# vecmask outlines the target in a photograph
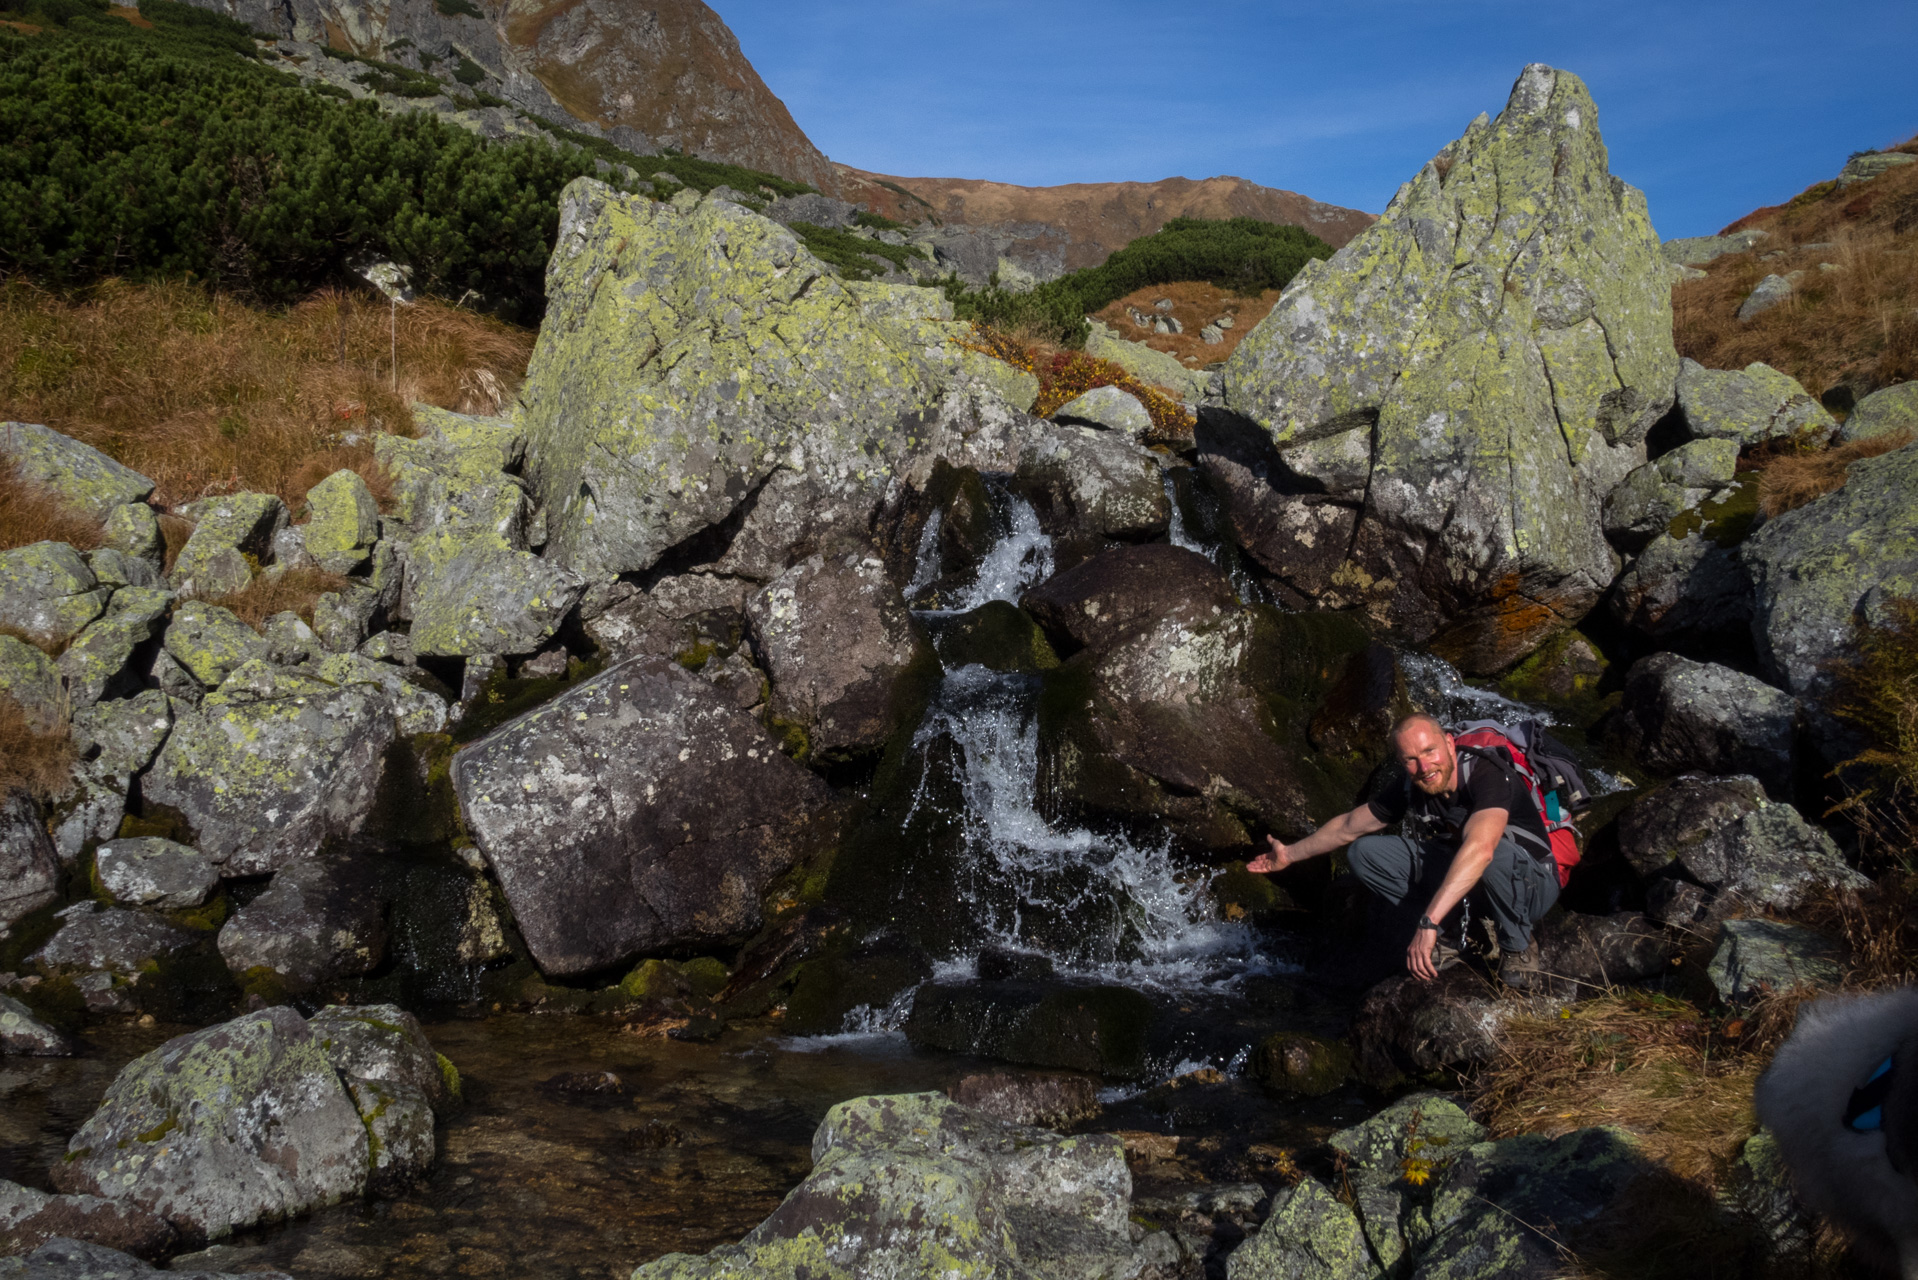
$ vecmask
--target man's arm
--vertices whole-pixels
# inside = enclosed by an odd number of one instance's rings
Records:
[[[1504,834],[1509,818],[1509,810],[1489,807],[1473,813],[1464,826],[1461,843],[1442,883],[1425,910],[1425,918],[1440,922],[1479,880],[1492,862],[1497,844]],[[1421,979],[1430,980],[1437,976],[1432,956],[1437,936],[1429,929],[1416,931],[1408,948],[1408,968]]]
[[[1362,836],[1375,833],[1388,825],[1376,815],[1368,804],[1364,804],[1332,820],[1307,837],[1287,845],[1268,835],[1269,851],[1247,864],[1247,870],[1254,872],[1275,872],[1301,861],[1328,853]]]

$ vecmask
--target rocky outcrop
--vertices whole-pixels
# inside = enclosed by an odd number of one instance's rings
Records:
[[[1677,370],[1666,272],[1641,194],[1609,174],[1595,108],[1583,84],[1571,74],[1535,65],[1524,71],[1498,121],[1479,120],[1401,189],[1383,217],[1322,267],[1309,265],[1225,366],[1222,408],[1256,425],[1276,454],[1268,462],[1201,437],[1201,460],[1225,488],[1241,544],[1270,570],[1322,605],[1361,605],[1468,671],[1500,670],[1585,614],[1613,578],[1617,561],[1599,532],[1599,506],[1618,481],[1644,460],[1643,437],[1669,406]]]
[[[1086,648],[1104,649],[1129,635],[1168,620],[1190,624],[1210,623],[1239,607],[1230,584],[1209,560],[1194,552],[1162,543],[1107,551],[1053,577],[1025,594],[1019,603],[1045,630],[1055,647],[1067,654]]]
[[[1628,673],[1617,725],[1621,745],[1645,766],[1661,773],[1749,774],[1758,777],[1772,797],[1788,799],[1793,786],[1794,743],[1798,718],[1796,701],[1787,693],[1746,674],[1716,664],[1694,662],[1674,654],[1658,654],[1637,661]]]
[[[1795,380],[1762,363],[1752,363],[1742,370],[1710,370],[1687,358],[1682,362],[1676,385],[1676,408],[1689,438],[1727,440],[1742,448],[1773,438],[1803,436],[1820,442],[1831,434],[1835,425],[1830,415]]]
[[[856,1098],[833,1107],[813,1138],[813,1170],[770,1217],[741,1241],[699,1257],[671,1253],[634,1271],[636,1280],[685,1280],[804,1274],[823,1280],[883,1275],[962,1274],[1052,1275],[1130,1280],[1155,1261],[1177,1262],[1177,1247],[1134,1247],[1128,1227],[1131,1181],[1120,1139],[1109,1135],[1066,1137],[989,1120],[934,1093]]]
[[[65,543],[40,542],[0,553],[0,624],[44,643],[64,644],[105,611],[111,590],[100,585],[92,572],[76,551]]]
[[[191,848],[155,836],[112,841],[99,847],[95,854],[95,870],[101,886],[121,904],[162,909],[183,909],[201,906],[218,887],[219,877],[213,865]]]
[[[217,947],[231,972],[245,983],[268,979],[285,992],[305,992],[334,979],[371,972],[384,957],[386,940],[384,912],[373,869],[356,858],[302,858],[283,865],[265,891],[237,911],[220,930]]]
[[[573,974],[605,967],[644,953],[708,944],[747,935],[760,924],[760,895],[772,877],[812,850],[830,825],[833,808],[826,785],[783,755],[765,731],[704,680],[666,659],[646,657],[621,663],[466,748],[454,761],[453,778],[469,830],[498,878],[535,960],[550,974]]]
[[[154,482],[88,445],[42,425],[16,422],[0,422],[0,452],[21,481],[46,489],[58,497],[65,506],[105,522],[117,507],[144,502],[155,488]]]

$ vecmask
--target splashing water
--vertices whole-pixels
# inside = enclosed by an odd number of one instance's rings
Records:
[[[915,599],[931,587],[939,576],[940,564],[939,540],[943,522],[943,511],[935,509],[927,519],[916,545],[914,574],[904,593],[908,601]]]
[[[1175,481],[1172,473],[1168,471],[1163,474],[1163,486],[1170,511],[1170,520],[1168,528],[1168,540],[1171,545],[1192,551],[1210,558],[1215,557],[1215,549],[1194,538],[1188,533],[1182,508],[1178,500]]]
[[[1052,540],[1041,528],[1035,511],[1027,500],[1008,493],[1005,503],[1010,525],[1008,533],[997,541],[982,558],[973,584],[954,598],[948,606],[952,612],[964,612],[993,601],[1015,602],[1025,590],[1050,578],[1054,570],[1054,552]]]
[[[1423,707],[1448,725],[1483,719],[1508,721],[1514,718],[1530,718],[1547,725],[1556,723],[1548,711],[1469,685],[1455,668],[1440,658],[1426,653],[1400,653],[1399,660],[1413,703]]]

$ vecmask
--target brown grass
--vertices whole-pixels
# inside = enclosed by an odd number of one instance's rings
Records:
[[[1174,356],[1193,369],[1226,359],[1250,331],[1273,309],[1281,291],[1268,289],[1256,295],[1243,296],[1204,282],[1184,282],[1145,287],[1100,309],[1094,316],[1123,337]],[[1158,316],[1154,303],[1163,298],[1174,303],[1170,315],[1179,320],[1184,330],[1179,334],[1156,334],[1134,324],[1129,309]],[[1206,345],[1200,335],[1204,326],[1227,312],[1234,316],[1235,326],[1223,331],[1224,341],[1218,345]]]
[[[44,488],[22,480],[11,466],[0,465],[0,551],[49,540],[65,542],[82,551],[101,545],[102,525],[85,514],[69,508],[54,494]]]
[[[1115,362],[1095,358],[1084,353],[975,324],[971,341],[964,345],[1011,364],[1040,378],[1040,393],[1029,411],[1035,416],[1046,417],[1088,390],[1102,386],[1115,386],[1139,399],[1153,421],[1152,438],[1162,442],[1189,440],[1196,423],[1174,391],[1136,378]]]
[[[241,592],[208,598],[208,603],[228,609],[256,631],[262,630],[267,619],[275,614],[286,611],[294,612],[310,625],[315,602],[322,594],[341,591],[351,584],[347,578],[318,569],[296,568],[277,573],[258,574]]]
[[[52,798],[64,790],[74,761],[72,746],[64,728],[57,732],[43,733],[36,730],[18,703],[0,694],[0,791],[25,790],[43,800]]]
[[[1766,517],[1775,517],[1808,504],[1815,499],[1843,488],[1848,478],[1848,467],[1854,461],[1883,455],[1911,444],[1913,436],[1910,431],[1900,431],[1807,454],[1786,454],[1775,457],[1762,469],[1758,484],[1758,506]]]
[[[392,387],[387,306],[359,294],[322,293],[286,311],[260,310],[186,282],[139,286],[111,281],[75,298],[56,297],[16,277],[0,286],[0,418],[44,423],[92,444],[157,481],[156,502],[166,506],[242,489],[277,493],[292,506],[317,479],[343,466],[360,471],[377,494],[389,484],[374,465],[370,436],[381,431],[412,434],[411,403],[418,400],[465,412],[495,412],[511,401],[525,370],[536,334],[430,299],[399,310],[399,388]]]

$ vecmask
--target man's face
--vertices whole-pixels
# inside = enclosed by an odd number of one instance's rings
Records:
[[[1453,790],[1457,763],[1452,737],[1422,720],[1409,726],[1397,736],[1396,747],[1400,759],[1414,786],[1428,795],[1440,795]]]

